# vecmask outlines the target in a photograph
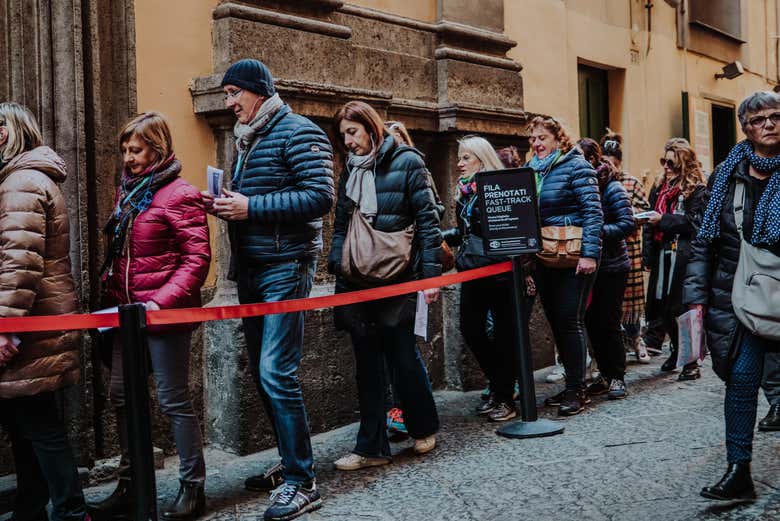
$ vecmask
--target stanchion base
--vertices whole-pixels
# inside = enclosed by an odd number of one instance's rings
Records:
[[[564,427],[562,423],[544,419],[540,419],[532,422],[518,421],[507,424],[496,430],[496,434],[506,437],[518,439],[553,436],[564,433]]]

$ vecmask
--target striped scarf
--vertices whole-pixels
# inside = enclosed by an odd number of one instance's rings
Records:
[[[720,216],[728,188],[729,181],[738,164],[743,160],[747,158],[754,169],[760,172],[772,174],[766,189],[759,201],[755,211],[752,236],[749,242],[754,245],[775,245],[780,239],[780,156],[769,158],[760,157],[755,152],[752,144],[747,139],[734,146],[716,174],[709,200],[698,235],[699,239],[710,242],[720,236]]]

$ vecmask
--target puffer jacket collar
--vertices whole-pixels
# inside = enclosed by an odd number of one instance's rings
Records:
[[[572,148],[567,152],[556,162],[555,167],[561,166],[568,162],[573,160],[578,157],[584,160],[584,157],[580,151],[576,148]]]
[[[382,165],[387,161],[388,163],[392,161],[400,150],[402,149],[416,150],[409,147],[403,147],[398,145],[393,137],[388,135],[384,139],[380,147],[376,157],[376,165]]]
[[[65,161],[53,150],[47,146],[40,146],[30,150],[19,154],[6,164],[0,171],[0,184],[13,172],[21,170],[36,170],[44,173],[54,181],[61,184],[67,177]]]

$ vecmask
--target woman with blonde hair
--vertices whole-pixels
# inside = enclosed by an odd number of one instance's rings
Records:
[[[463,283],[461,287],[460,306],[460,331],[488,381],[490,390],[489,398],[476,408],[477,414],[486,415],[490,421],[506,421],[517,415],[513,396],[515,376],[514,365],[511,275],[503,274]],[[460,176],[457,187],[456,209],[457,227],[444,232],[444,237],[448,244],[459,247],[456,257],[456,268],[460,271],[482,267],[505,259],[485,256],[481,228],[482,223],[476,195],[476,174],[482,171],[505,169],[491,144],[481,136],[469,135],[459,141],[457,166]],[[493,335],[488,334],[488,315],[493,319]]]
[[[78,302],[71,272],[69,226],[67,204],[59,186],[66,179],[65,161],[45,144],[37,122],[28,109],[16,103],[0,103],[0,260],[0,317],[62,315],[78,312]],[[0,423],[10,439],[17,480],[12,519],[21,520],[50,519],[45,508],[51,499],[51,521],[81,521],[87,518],[83,495],[75,461],[67,437],[56,391],[79,382],[80,371],[79,333],[72,331],[53,331],[41,333],[0,334]]]
[[[579,150],[575,148],[562,124],[556,118],[539,116],[532,120],[530,142],[533,157],[528,164],[536,172],[541,226],[581,227],[581,251],[576,267],[567,268],[544,264],[543,259],[538,259],[535,275],[537,290],[554,335],[557,349],[565,371],[565,390],[545,401],[546,405],[559,406],[558,415],[565,416],[578,415],[589,401],[585,391],[585,374],[587,354],[587,342],[584,322],[587,298],[593,285],[601,249],[603,214],[596,171]]]
[[[676,368],[678,349],[678,332],[676,318],[685,311],[682,301],[682,283],[691,253],[691,242],[698,231],[706,204],[706,181],[695,152],[688,142],[676,137],[666,143],[660,162],[663,168],[663,173],[650,193],[650,207],[654,209],[644,226],[643,237],[643,265],[650,273],[646,309],[646,318],[649,322],[660,318],[671,340],[671,355],[660,368],[664,371],[672,371]],[[678,380],[693,380],[700,377],[698,363],[694,361],[684,366]]]
[[[210,261],[209,235],[203,201],[199,191],[180,177],[182,166],[175,156],[169,127],[164,117],[157,112],[146,112],[129,121],[120,133],[118,142],[123,164],[114,210],[105,226],[107,249],[102,275],[110,305],[143,302],[148,310],[200,307],[200,289],[206,278]],[[200,426],[189,395],[189,365],[193,324],[174,326],[153,326],[149,328],[148,343],[151,366],[156,382],[161,409],[169,417],[179,457],[180,488],[174,503],[160,514],[163,519],[175,520],[188,519],[204,513],[205,464]],[[121,343],[119,335],[114,335],[111,358],[110,398],[116,412],[122,455],[118,487],[110,496],[89,507],[93,517],[103,519],[129,514],[132,505]]]

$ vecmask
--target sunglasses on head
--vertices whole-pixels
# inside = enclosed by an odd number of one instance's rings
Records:
[[[675,168],[675,163],[673,160],[664,158],[660,158],[660,164],[662,167],[666,167],[672,170],[676,169]]]

